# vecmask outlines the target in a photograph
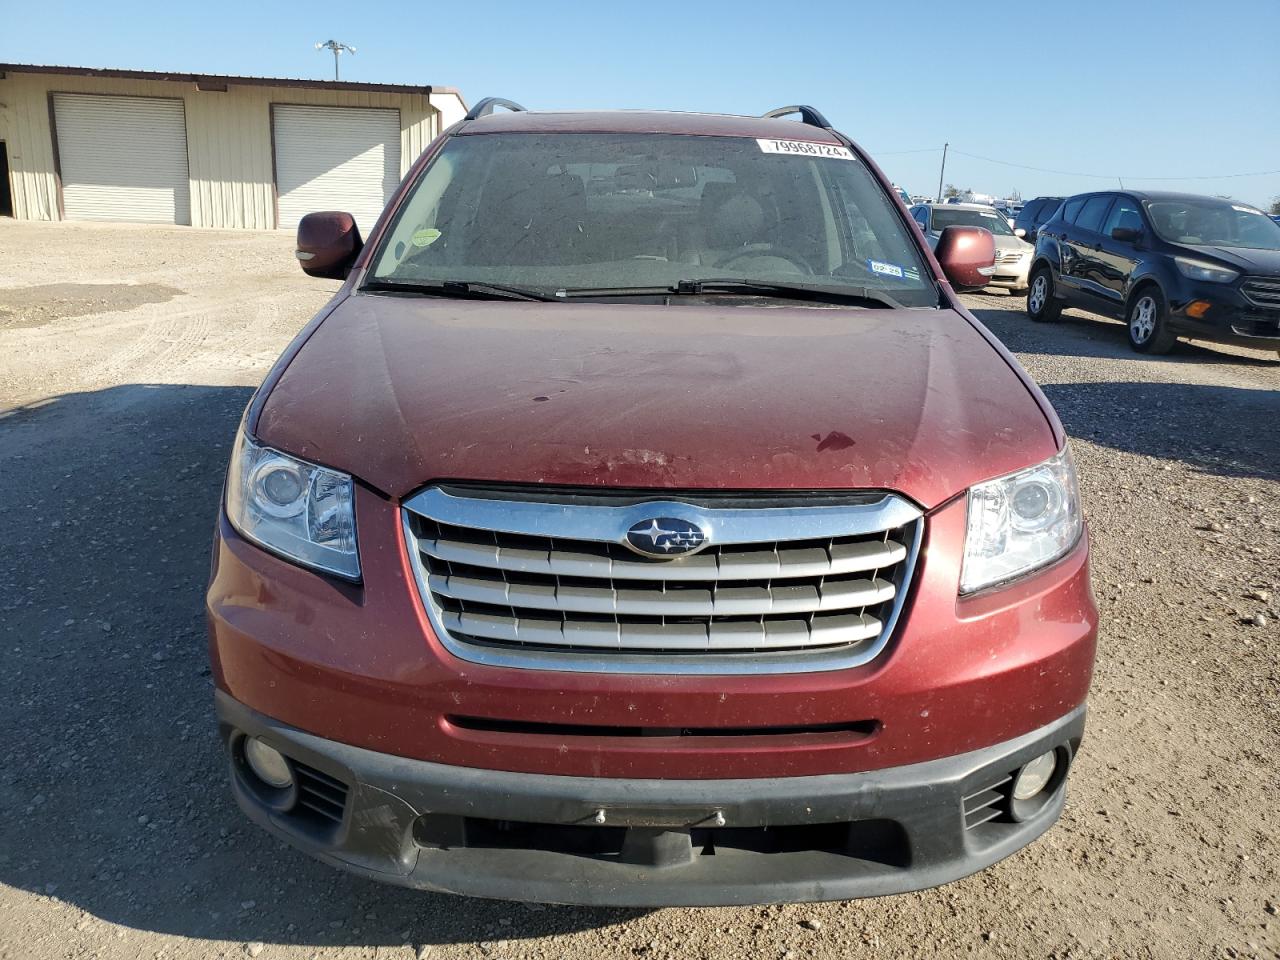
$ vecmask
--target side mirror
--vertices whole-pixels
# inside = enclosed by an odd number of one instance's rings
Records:
[[[1114,227],[1111,233],[1111,238],[1117,241],[1128,242],[1135,242],[1141,237],[1141,231],[1135,228],[1121,227]]]
[[[295,255],[308,276],[345,280],[364,244],[354,219],[349,213],[327,211],[308,214],[299,221]]]
[[[1027,235],[1027,231],[1023,228],[1015,228],[1014,231],[1015,236],[1021,239],[1026,239]]]
[[[994,272],[995,245],[992,233],[984,228],[971,226],[948,226],[942,231],[934,253],[945,275],[956,289],[977,289],[985,286]]]

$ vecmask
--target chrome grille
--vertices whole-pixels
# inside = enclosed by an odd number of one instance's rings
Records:
[[[849,495],[799,501],[795,498],[710,497],[676,501],[547,493],[527,494],[434,487],[405,503],[405,531],[422,598],[440,640],[456,655],[475,662],[543,669],[677,673],[797,672],[839,668],[866,662],[883,650],[904,597],[919,541],[921,512],[893,495]],[[629,527],[656,516],[684,518],[708,532],[710,546],[696,554],[667,559],[642,557],[623,545]]]
[[[1280,309],[1280,278],[1253,277],[1245,280],[1241,287],[1242,293],[1253,303],[1264,308]]]
[[[1021,260],[1024,252],[1016,250],[1005,250],[997,249],[995,255],[994,262],[998,263],[1005,262],[1017,262]]]

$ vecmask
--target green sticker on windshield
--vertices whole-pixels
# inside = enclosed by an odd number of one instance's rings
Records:
[[[442,234],[440,230],[433,228],[417,230],[412,236],[411,241],[414,246],[419,247],[425,247],[430,245],[440,238]]]

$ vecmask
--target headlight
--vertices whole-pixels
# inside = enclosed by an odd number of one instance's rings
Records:
[[[1174,257],[1177,267],[1184,277],[1194,280],[1219,283],[1226,283],[1234,281],[1240,274],[1236,271],[1217,265],[1180,257]]]
[[[1058,559],[1074,546],[1081,534],[1083,523],[1074,469],[1069,450],[1065,447],[1060,453],[1041,464],[1006,476],[975,485],[968,493],[967,531],[960,586],[961,593],[968,593],[1013,578]]]
[[[229,469],[225,502],[230,522],[241,535],[260,546],[309,567],[355,580],[361,576],[356,540],[352,478],[348,475],[302,461],[251,441],[242,430],[238,433]]]

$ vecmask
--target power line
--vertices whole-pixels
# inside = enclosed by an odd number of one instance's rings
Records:
[[[930,153],[935,153],[940,152],[943,148],[930,147],[932,148],[924,148],[908,150],[882,151],[871,151],[873,157],[895,155]]]
[[[1215,175],[1175,176],[1129,176],[1107,175],[1042,167],[998,159],[951,148],[951,152],[970,158],[1005,166],[1037,172],[1102,180],[1165,181],[1205,181],[1268,176],[1280,174],[1280,169]],[[882,151],[871,151],[872,157],[891,156],[943,152],[944,148],[933,147],[904,150]]]
[[[1206,176],[1188,176],[1176,177],[1164,176],[1158,177],[1125,175],[1122,179],[1116,175],[1103,175],[1092,173],[1045,168],[1012,162],[975,154],[952,148],[952,152],[971,158],[1001,165],[1043,173],[1106,180],[1114,180],[1119,179],[1149,181],[1185,181],[1231,179],[1273,175],[1280,174],[1280,169],[1243,173],[1236,173]]]

